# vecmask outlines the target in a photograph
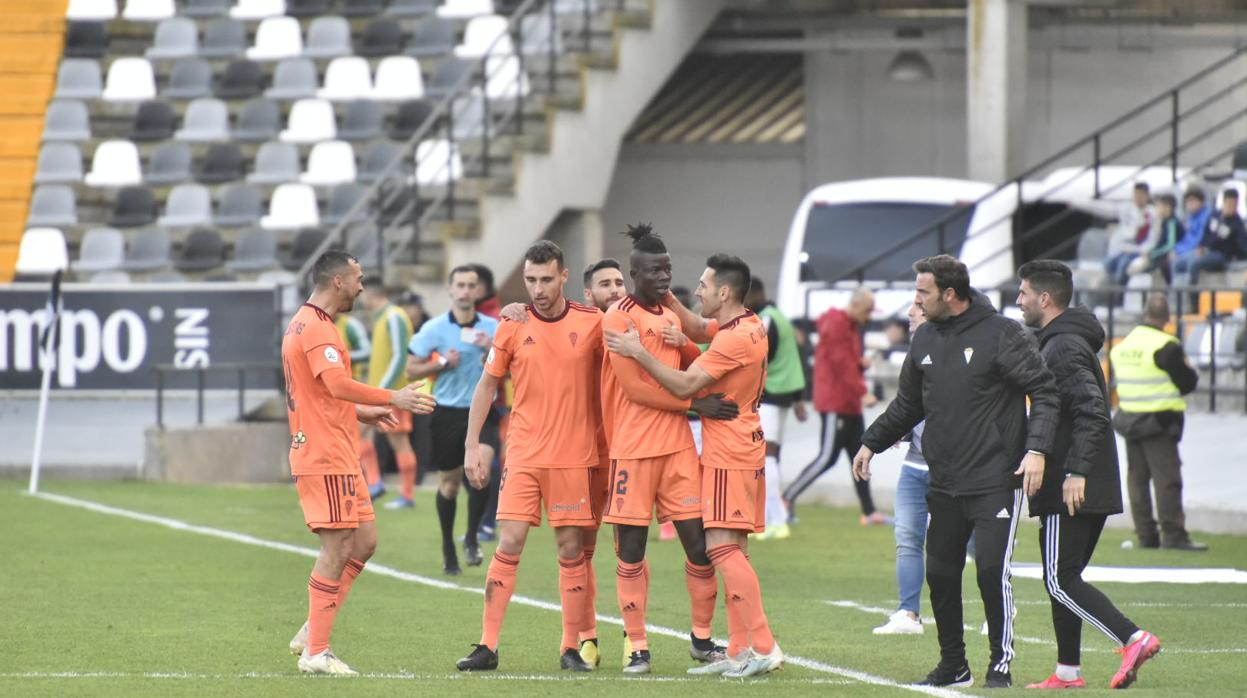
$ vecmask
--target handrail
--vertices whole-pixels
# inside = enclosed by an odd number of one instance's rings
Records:
[[[156,427],[164,429],[164,406],[165,378],[166,374],[179,374],[194,373],[196,380],[196,423],[201,426],[204,422],[204,406],[205,378],[207,373],[236,372],[238,377],[237,392],[237,412],[240,420],[245,416],[245,393],[247,389],[246,376],[248,371],[272,371],[277,383],[272,390],[284,390],[281,362],[275,359],[271,361],[237,362],[221,362],[189,369],[179,367],[172,364],[160,364],[155,367],[156,375]]]
[[[881,252],[828,280],[827,285],[852,278],[863,279],[867,270],[883,261],[901,249],[937,234],[964,213],[965,208],[975,207],[1013,186],[1019,187],[1018,198],[1022,199],[1021,188],[1027,180],[1073,153],[1088,146],[1095,146],[1095,162],[1083,168],[1074,179],[1092,168],[1098,172],[1100,166],[1112,158],[1099,156],[1100,142],[1103,135],[1168,100],[1174,105],[1174,115],[1165,125],[1176,132],[1177,121],[1206,107],[1218,98],[1230,93],[1247,79],[1236,81],[1232,87],[1220,90],[1213,98],[1208,98],[1183,112],[1177,110],[1178,95],[1181,91],[1242,56],[1247,50],[1247,45],[1238,48],[1199,71],[1114,119],[1107,124],[1044,159],[1001,184],[969,204],[960,205]],[[1127,152],[1147,140],[1143,139],[1116,153]],[[1014,215],[1010,215],[983,228],[991,228]],[[1176,147],[1174,153],[1167,153],[1166,159],[1176,160]],[[1146,137],[1152,138],[1167,129],[1162,128]],[[1097,185],[1096,198],[1105,193]]]
[[[345,234],[348,227],[354,224],[353,218],[367,210],[368,203],[379,194],[381,187],[411,155],[418,144],[432,131],[442,115],[450,115],[455,100],[462,97],[474,80],[477,68],[485,72],[487,61],[493,57],[494,50],[504,39],[509,40],[520,19],[539,3],[548,2],[553,6],[554,0],[525,0],[512,12],[507,25],[507,30],[494,39],[481,57],[475,60],[472,71],[467,71],[439,101],[430,113],[398,151],[395,156],[379,174],[376,179],[365,191],[297,271],[300,282],[305,281],[316,259],[335,244],[340,238],[345,245]],[[517,55],[522,54],[523,46],[518,46]],[[419,205],[417,201],[410,205]],[[377,211],[380,216],[384,211]]]

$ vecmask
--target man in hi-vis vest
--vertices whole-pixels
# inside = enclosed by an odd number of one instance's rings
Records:
[[[1112,349],[1110,354],[1120,408],[1114,419],[1114,427],[1126,440],[1128,465],[1127,486],[1135,529],[1141,547],[1199,551],[1208,550],[1206,545],[1192,541],[1186,529],[1182,501],[1181,461],[1177,447],[1183,432],[1186,404],[1182,396],[1193,392],[1198,382],[1198,373],[1188,365],[1180,340],[1163,330],[1171,317],[1166,295],[1153,293],[1147,300],[1142,323]],[[1154,519],[1150,486],[1154,482],[1157,513]]]

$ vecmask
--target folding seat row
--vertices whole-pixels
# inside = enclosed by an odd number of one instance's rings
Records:
[[[252,20],[285,15],[305,17],[327,14],[332,6],[329,0],[238,0],[231,6],[230,0],[184,0],[181,14],[192,17],[212,17],[227,14],[233,18]],[[383,0],[336,0],[332,8],[341,15],[362,17],[384,14],[391,16],[416,16],[434,11],[440,16],[459,19],[494,13],[493,0],[446,0],[441,6],[433,0],[392,0],[388,4]],[[119,14],[122,19],[141,22],[159,21],[179,14],[174,0],[126,0],[124,10]],[[111,20],[118,17],[118,0],[71,0],[65,16],[72,20]]]

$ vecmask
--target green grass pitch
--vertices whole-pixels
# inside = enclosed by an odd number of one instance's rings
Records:
[[[484,568],[469,568],[452,583],[466,588],[441,588],[391,576],[364,573],[337,622],[333,649],[365,677],[346,679],[300,676],[285,645],[306,614],[306,580],[312,560],[300,554],[82,509],[25,495],[17,480],[1,480],[8,566],[0,576],[0,696],[328,695],[548,695],[607,696],[665,692],[682,696],[770,695],[920,695],[896,686],[874,685],[829,669],[850,670],[904,684],[922,678],[939,657],[933,624],[922,637],[875,637],[869,631],[885,617],[830,601],[890,609],[896,604],[892,529],[859,527],[854,511],[806,506],[792,539],[750,545],[772,627],[786,653],[822,664],[820,669],[792,665],[761,680],[744,682],[686,676],[688,641],[652,634],[655,675],[633,680],[620,675],[621,628],[602,622],[603,665],[595,674],[573,677],[558,671],[559,616],[548,609],[512,603],[503,631],[499,674],[463,676],[452,665],[478,637]],[[1237,696],[1247,695],[1247,588],[1241,585],[1102,584],[1127,615],[1160,637],[1166,650],[1143,669],[1132,691],[1146,695]],[[44,491],[303,548],[316,546],[304,527],[292,487],[200,487],[131,483],[48,482]],[[379,511],[380,546],[374,562],[402,572],[443,581],[432,497],[425,495],[414,511]],[[1056,662],[1049,613],[1041,581],[1014,578],[1019,608],[1014,679],[1017,686],[1046,677]],[[1202,536],[1213,548],[1203,555],[1120,549],[1125,531],[1108,530],[1094,562],[1101,565],[1247,567],[1247,537]],[[650,623],[687,631],[688,611],[679,544],[651,540]],[[521,565],[517,595],[558,602],[551,532],[533,531]],[[1109,640],[1090,628],[1084,630],[1084,672],[1093,693],[1103,691],[1119,660]],[[614,562],[607,530],[598,553],[599,614],[615,617]],[[1028,519],[1020,529],[1015,561],[1038,562],[1038,527]],[[968,632],[969,657],[977,680],[985,674],[987,638]],[[971,569],[966,572],[967,623],[977,626],[983,620]],[[721,604],[714,621],[717,636],[726,633]]]

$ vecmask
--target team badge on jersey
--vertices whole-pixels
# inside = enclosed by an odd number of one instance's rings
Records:
[[[572,347],[575,348],[578,340],[578,332],[569,332],[568,337]]]
[[[486,365],[492,365],[494,361],[495,357],[495,351],[492,346],[487,356],[485,361]]]
[[[339,360],[339,355],[336,349],[331,346],[327,346],[324,350],[325,359],[331,363],[337,363]]]
[[[974,353],[974,349],[967,346],[963,351],[967,365],[971,364],[971,360]]]

